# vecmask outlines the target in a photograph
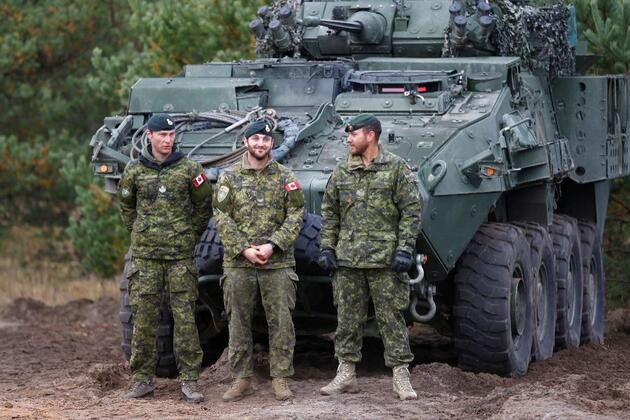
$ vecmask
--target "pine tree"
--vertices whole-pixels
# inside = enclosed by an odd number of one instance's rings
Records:
[[[576,14],[579,25],[579,32],[588,42],[589,50],[601,57],[594,70],[603,73],[630,73],[630,30],[630,0],[575,0]]]

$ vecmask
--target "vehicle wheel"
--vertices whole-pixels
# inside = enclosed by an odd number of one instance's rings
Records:
[[[455,296],[453,313],[454,317],[455,345],[459,366],[467,370],[488,372],[506,376],[521,376],[526,373],[530,359],[534,326],[534,316],[532,296],[532,279],[530,267],[530,248],[523,230],[509,224],[493,223],[481,226],[458,261],[454,278]]]
[[[530,246],[531,254],[531,264],[533,280],[534,324],[534,330],[532,348],[532,361],[544,360],[550,357],[553,353],[555,338],[556,312],[557,302],[557,289],[555,267],[555,258],[553,252],[553,243],[547,230],[539,224],[530,222],[520,222],[514,224],[524,229]]]
[[[156,368],[156,375],[163,377],[175,377],[177,374],[177,370],[173,347],[173,322],[169,311],[163,301],[157,336],[157,340],[158,360]],[[123,272],[123,276],[120,284],[121,296],[121,303],[119,316],[122,326],[122,339],[121,346],[123,351],[128,361],[131,356],[131,342],[133,334],[133,317],[130,302],[128,287],[128,272],[130,265],[129,253],[125,258],[125,264]]]
[[[583,301],[581,331],[581,343],[595,343],[599,344],[603,343],[604,331],[605,305],[605,279],[603,265],[601,241],[596,226],[591,223],[585,222],[579,222],[582,258],[583,280]]]
[[[306,213],[303,219],[303,225],[296,241],[294,248],[296,263],[296,271],[301,274],[325,274],[315,262],[319,254],[319,250],[321,239],[321,216],[316,214]]]
[[[222,264],[224,249],[219,236],[214,219],[210,219],[207,229],[202,235],[200,240],[195,248],[194,258],[200,275],[221,274],[223,273]]]
[[[555,350],[579,346],[580,339],[582,304],[582,263],[579,231],[576,219],[562,215],[556,215],[550,229],[556,261],[557,303],[557,309],[555,343]]]

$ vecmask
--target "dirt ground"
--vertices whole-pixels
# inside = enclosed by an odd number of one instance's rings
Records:
[[[83,300],[52,308],[31,299],[19,299],[2,309],[0,319],[0,418],[102,418],[125,417],[182,418],[220,417],[257,418],[392,418],[399,417],[465,419],[472,418],[602,418],[630,418],[630,310],[615,310],[608,314],[607,337],[604,345],[591,345],[557,353],[549,360],[531,365],[527,377],[516,379],[464,372],[447,363],[449,342],[432,336],[430,340],[413,339],[417,362],[412,371],[412,383],[420,395],[417,401],[398,402],[392,395],[390,372],[383,366],[381,349],[372,342],[367,343],[363,362],[359,368],[360,394],[327,397],[319,395],[318,389],[334,376],[336,364],[332,356],[332,346],[329,340],[300,340],[296,350],[295,364],[296,374],[290,382],[297,397],[289,402],[277,402],[272,395],[265,365],[265,353],[258,353],[257,393],[236,403],[223,403],[220,397],[229,384],[225,355],[204,371],[200,382],[207,401],[196,406],[180,401],[178,382],[172,379],[158,379],[155,398],[137,401],[124,400],[123,395],[130,385],[130,374],[119,346],[118,304],[114,299]]]

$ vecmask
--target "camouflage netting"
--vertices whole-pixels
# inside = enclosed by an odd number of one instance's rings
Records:
[[[302,27],[294,22],[290,24],[286,24],[280,20],[280,12],[281,8],[286,7],[290,8],[295,13],[302,0],[274,0],[272,7],[263,6],[259,9],[258,18],[262,23],[264,27],[264,36],[260,37],[256,36],[256,53],[257,57],[261,58],[280,57],[284,55],[291,55],[295,58],[300,57],[300,49],[302,33]],[[275,20],[281,23],[280,27],[284,32],[287,38],[287,45],[283,48],[279,49],[274,40],[272,32],[270,28],[270,23]]]
[[[551,78],[561,75],[569,75],[573,73],[575,62],[574,55],[567,38],[569,9],[560,3],[549,7],[518,6],[509,0],[494,0],[489,3],[492,7],[492,14],[496,22],[495,28],[489,39],[489,45],[485,50],[481,51],[481,55],[519,56],[524,66],[533,70],[543,71]],[[461,55],[451,38],[450,26],[445,33],[445,41],[442,55],[446,57]],[[468,2],[467,7],[467,16],[475,16],[475,7]]]
[[[573,52],[567,40],[567,35],[569,12],[568,8],[561,4],[543,8],[528,6],[518,7],[508,0],[495,0],[494,4],[498,6],[502,13],[497,19],[496,43],[502,56],[520,56],[525,66],[531,69],[545,71],[550,78],[558,76],[573,74],[575,64]]]

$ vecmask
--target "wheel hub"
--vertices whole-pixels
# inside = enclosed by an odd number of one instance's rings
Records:
[[[537,321],[537,333],[539,338],[542,339],[545,333],[545,327],[547,320],[547,309],[548,297],[546,292],[547,282],[547,274],[545,265],[541,265],[536,284],[536,294],[535,298]]]
[[[566,286],[567,294],[567,316],[569,325],[573,325],[575,320],[576,314],[575,315],[576,303],[575,288],[573,274],[575,270],[575,262],[573,256],[571,256],[570,263],[570,268],[567,274]]]
[[[595,262],[591,259],[590,267],[588,275],[586,277],[586,283],[585,287],[587,291],[587,295],[591,298],[584,304],[589,305],[588,311],[589,317],[588,322],[592,327],[595,323],[595,317],[596,319],[595,309],[597,305],[598,296],[597,295],[597,289],[595,285]]]
[[[511,327],[513,340],[515,343],[525,330],[527,305],[527,296],[525,292],[525,286],[521,269],[519,267],[515,269],[512,278],[510,300]]]

